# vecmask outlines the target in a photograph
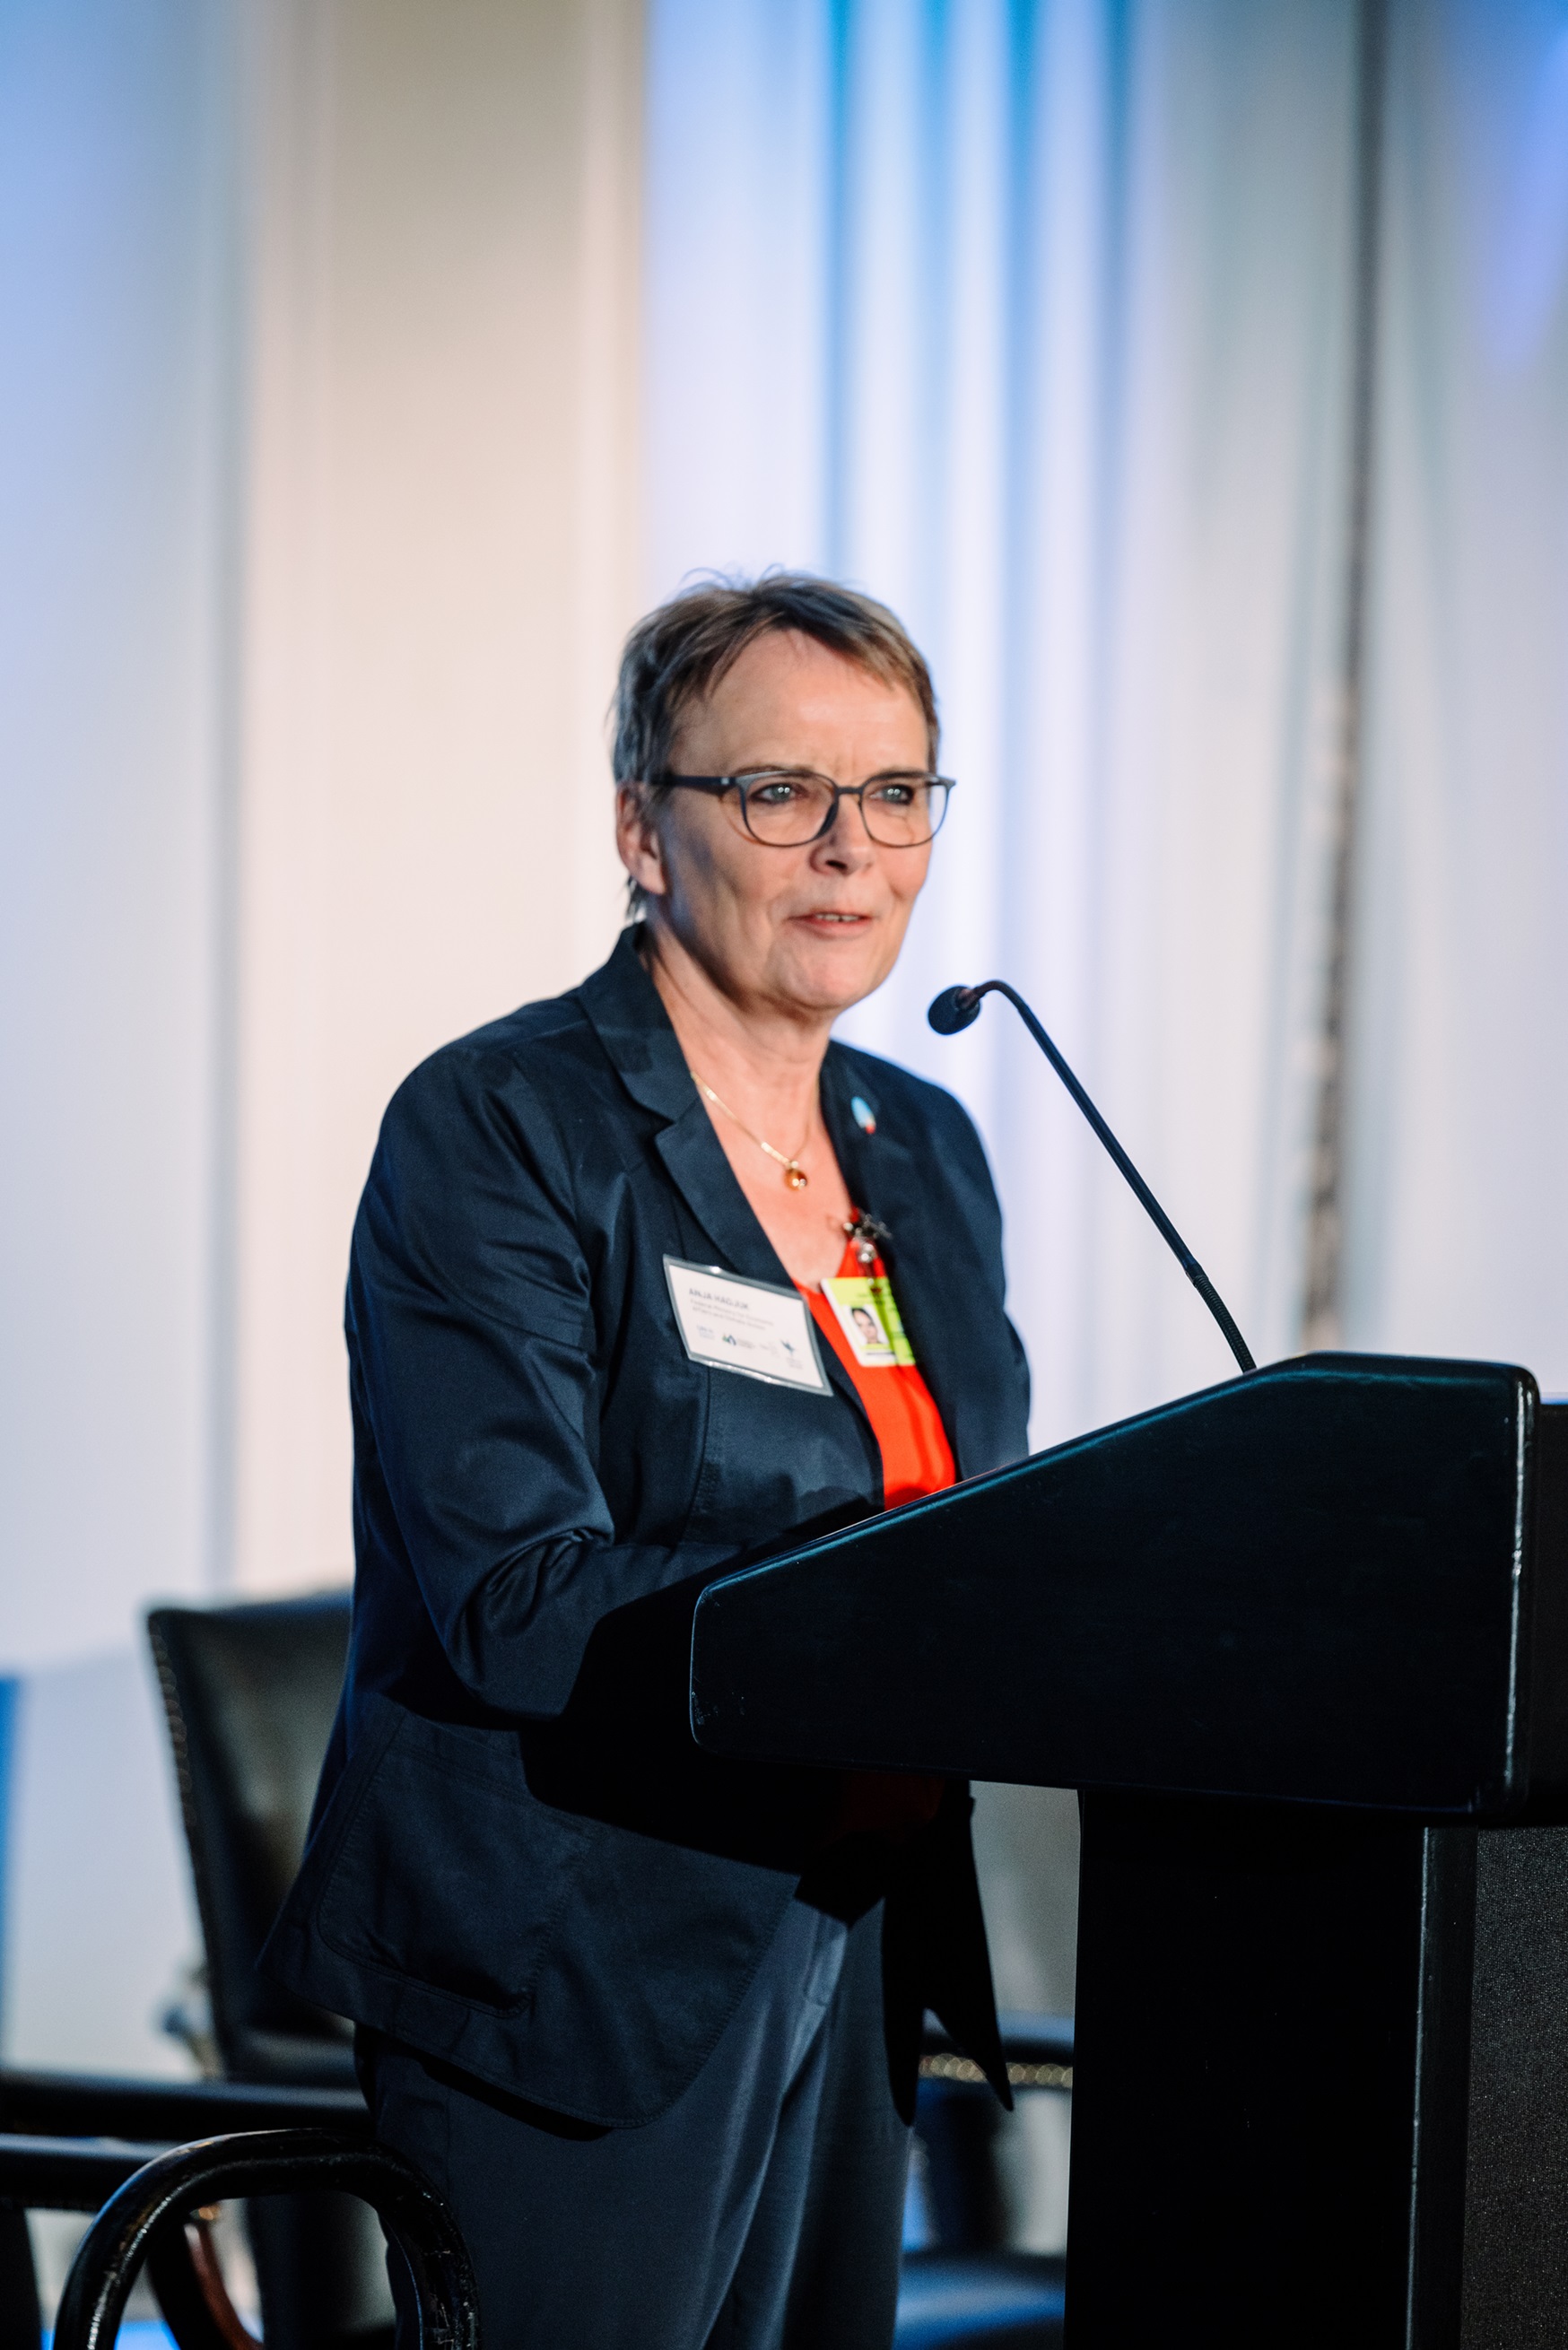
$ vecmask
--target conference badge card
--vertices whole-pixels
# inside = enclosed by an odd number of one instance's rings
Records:
[[[916,1357],[905,1333],[889,1282],[884,1277],[839,1276],[826,1280],[823,1285],[836,1319],[852,1349],[858,1368],[914,1367]]]
[[[749,1281],[665,1255],[664,1265],[681,1339],[691,1360],[785,1386],[825,1394],[830,1391],[817,1355],[814,1327],[805,1301],[797,1290]]]

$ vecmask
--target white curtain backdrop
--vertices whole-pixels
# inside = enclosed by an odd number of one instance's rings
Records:
[[[929,1035],[923,1005],[941,983],[1000,972],[1028,994],[1265,1358],[1294,1346],[1326,894],[1325,823],[1340,651],[1349,371],[1355,16],[1349,0],[1044,0],[916,8],[889,0],[655,0],[650,17],[645,335],[649,593],[664,595],[692,568],[804,564],[855,580],[892,603],[932,657],[945,718],[944,764],[961,785],[900,971],[846,1032],[954,1086],[980,1120],[1003,1192],[1014,1305],[1033,1359],[1042,1444],[1227,1375],[1231,1358],[1192,1292],[1003,1005],[952,1045]]]
[[[974,1109],[997,1164],[1043,1444],[1229,1373],[1220,1336],[1003,1005],[947,1044],[922,1019],[939,985],[996,972],[1029,993],[1266,1359],[1297,1343],[1345,610],[1357,0],[649,0],[645,66],[639,1],[0,0],[0,1094],[9,1113],[0,1173],[0,1662],[59,1668],[26,1691],[11,1927],[6,2051],[36,2062],[86,2061],[83,2013],[103,2065],[156,2062],[150,2016],[187,1934],[171,1814],[148,1859],[162,1738],[128,1647],[149,1595],[308,1581],[348,1564],[347,1429],[337,1305],[350,1212],[384,1093],[439,1035],[579,977],[608,943],[616,900],[597,726],[622,621],[697,567],[821,567],[887,597],[932,655],[960,791],[901,972],[850,1031],[957,1087]],[[1561,966],[1568,899],[1568,14],[1563,0],[1391,0],[1366,730],[1352,953],[1345,1326],[1351,1344],[1509,1357],[1568,1390],[1567,1073]],[[987,1893],[1010,1998],[1071,2004],[1071,1933],[993,1870]],[[118,1866],[114,1998],[83,1987],[75,1900]],[[54,1765],[107,1723],[97,1810]],[[115,1642],[119,1698],[82,1657]]]
[[[1529,1364],[1549,1391],[1568,1389],[1568,1232],[1561,1208],[1568,1163],[1568,1024],[1563,1015],[1568,876],[1568,10],[1542,0],[1398,0],[1394,9],[1376,507],[1374,526],[1373,695],[1355,960],[1347,1329],[1351,1343],[1501,1357]]]

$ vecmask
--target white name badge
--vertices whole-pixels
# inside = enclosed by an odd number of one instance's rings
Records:
[[[666,1255],[663,1261],[680,1335],[691,1360],[774,1383],[822,1393],[831,1392],[818,1357],[813,1322],[805,1301],[796,1290],[746,1280]]]

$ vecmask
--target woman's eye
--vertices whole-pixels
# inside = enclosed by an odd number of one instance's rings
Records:
[[[875,803],[890,807],[906,808],[913,804],[918,787],[910,782],[892,781],[878,785],[870,795]]]
[[[769,806],[787,806],[804,795],[804,787],[795,780],[784,777],[776,777],[753,785],[749,794],[753,804]]]

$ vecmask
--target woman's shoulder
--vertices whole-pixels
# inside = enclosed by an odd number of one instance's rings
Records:
[[[523,1005],[441,1045],[410,1071],[394,1093],[381,1118],[368,1193],[387,1191],[403,1201],[424,1196],[453,1212],[462,1201],[525,1181],[565,1205],[575,1196],[585,1166],[615,1146],[617,1087],[591,1024],[574,994]]]
[[[853,1047],[833,1045],[825,1075],[832,1090],[840,1133],[865,1167],[864,1180],[879,1191],[909,1179],[898,1170],[918,1169],[919,1191],[937,1209],[988,1237],[987,1246],[1000,1247],[1000,1206],[988,1155],[970,1113],[951,1093],[898,1064]],[[885,1154],[888,1143],[897,1146],[890,1161]]]
[[[623,932],[607,962],[565,993],[526,1003],[443,1045],[413,1069],[393,1097],[388,1118],[411,1108],[483,1098],[533,1100],[536,1107],[564,1115],[571,1124],[588,1113],[599,1117],[615,1103],[628,1109],[638,1089],[624,1083],[628,1067],[639,1067],[662,1031],[678,1066],[684,1069],[655,993],[640,968],[632,931]]]
[[[579,1089],[586,1076],[604,1064],[590,1024],[575,993],[524,1004],[440,1045],[410,1071],[393,1095],[388,1116],[417,1114],[422,1109],[486,1095],[531,1094],[547,1098]]]
[[[983,1159],[983,1149],[972,1119],[961,1103],[949,1091],[895,1062],[836,1041],[829,1048],[827,1065],[837,1090],[846,1097],[851,1115],[864,1129],[868,1115],[876,1130],[886,1129],[910,1142],[936,1134],[971,1149]]]

